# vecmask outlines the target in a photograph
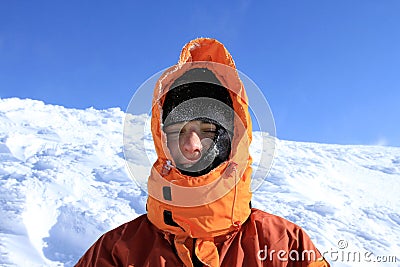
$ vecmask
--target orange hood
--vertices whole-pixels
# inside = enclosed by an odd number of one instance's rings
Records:
[[[251,174],[251,158],[249,154],[249,147],[252,136],[251,120],[248,110],[248,99],[231,55],[221,43],[213,39],[205,38],[198,38],[185,45],[181,53],[178,64],[166,70],[156,83],[153,99],[151,125],[153,138],[158,158],[152,168],[148,183],[148,191],[149,195],[147,203],[148,217],[151,222],[161,230],[174,235],[176,248],[181,259],[187,266],[191,266],[191,254],[185,243],[191,238],[197,238],[195,249],[196,254],[204,263],[208,262],[210,266],[217,266],[218,260],[218,254],[212,238],[237,230],[246,220],[250,213],[249,205],[251,198],[250,186]],[[192,177],[181,174],[179,170],[174,167],[174,162],[167,147],[166,136],[162,130],[162,108],[165,95],[174,81],[187,71],[194,68],[206,68],[213,72],[224,87],[228,88],[232,100],[235,113],[234,126],[231,153],[228,160],[217,167],[207,174],[197,177]]]

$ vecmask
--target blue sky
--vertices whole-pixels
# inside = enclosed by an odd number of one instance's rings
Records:
[[[344,144],[375,144],[400,146],[400,0],[346,0],[324,1],[319,0],[251,1],[140,1],[0,1],[0,98],[14,97],[38,99],[47,103],[76,108],[94,107],[100,109],[119,107],[125,110],[135,90],[152,75],[176,63],[180,50],[185,43],[197,37],[213,37],[224,43],[233,56],[239,70],[251,78],[262,90],[271,107],[275,119],[278,137],[288,140]]]

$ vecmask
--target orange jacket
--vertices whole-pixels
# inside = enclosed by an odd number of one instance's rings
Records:
[[[281,218],[250,208],[251,193],[250,188],[252,158],[249,154],[249,147],[252,137],[251,121],[245,89],[236,70],[232,57],[221,43],[213,39],[199,38],[188,43],[182,50],[178,64],[168,69],[159,79],[154,89],[152,112],[152,132],[158,159],[154,164],[148,180],[148,196],[147,207],[148,213],[102,236],[79,261],[78,266],[196,266],[200,263],[206,266],[328,266],[305,233],[297,226]],[[231,153],[228,160],[206,174],[198,177],[190,177],[182,174],[174,166],[174,162],[167,147],[165,134],[162,130],[162,107],[165,94],[176,79],[191,68],[206,68],[212,72],[224,87],[229,88],[235,114]],[[308,258],[292,261],[296,253],[308,252],[314,253]]]
[[[305,267],[329,267],[328,263],[324,260],[307,235],[300,227],[282,218],[256,209],[252,209],[251,215],[238,231],[234,231],[225,235],[219,236],[213,239],[218,251],[220,266],[233,267],[280,266]],[[145,214],[130,222],[126,223],[102,236],[86,253],[77,264],[76,267],[92,267],[96,266],[107,267],[115,266],[128,267],[170,267],[185,266],[177,254],[174,245],[174,236],[158,229],[149,220]],[[187,240],[187,246],[193,251],[193,240]]]

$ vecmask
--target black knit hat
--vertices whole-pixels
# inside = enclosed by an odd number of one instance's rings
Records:
[[[227,88],[223,87],[213,73],[207,69],[203,68],[197,68],[188,71],[174,82],[170,89],[167,93],[164,101],[162,119],[164,127],[175,123],[200,119],[213,120],[231,132],[233,131],[233,105]]]
[[[163,106],[163,112],[162,117],[163,127],[173,124],[187,121],[200,120],[212,123],[217,126],[217,131],[214,140],[214,144],[204,156],[194,166],[189,169],[180,169],[182,173],[192,176],[199,176],[207,173],[221,163],[227,160],[229,156],[231,148],[231,140],[233,136],[234,113],[232,101],[227,88],[223,87],[220,82],[211,71],[205,68],[198,68],[189,70],[174,82],[170,89],[166,94]]]

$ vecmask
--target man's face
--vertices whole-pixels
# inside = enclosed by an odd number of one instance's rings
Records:
[[[184,168],[189,168],[195,164],[201,158],[204,153],[206,153],[213,143],[217,128],[214,124],[208,122],[204,122],[200,120],[195,120],[193,121],[178,123],[164,127],[164,131],[167,136],[167,145],[174,160],[177,166],[180,166]]]

